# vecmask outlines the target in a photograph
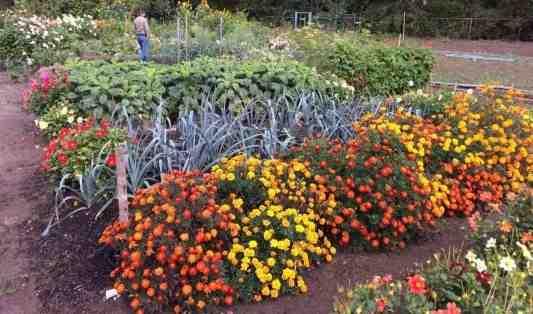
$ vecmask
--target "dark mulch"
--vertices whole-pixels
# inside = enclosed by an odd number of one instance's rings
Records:
[[[92,220],[94,213],[86,213],[67,220],[45,237],[38,236],[33,244],[34,264],[33,269],[37,277],[37,288],[42,306],[42,313],[87,313],[123,313],[127,312],[121,302],[104,301],[105,290],[110,288],[111,282],[108,275],[114,267],[113,253],[97,245],[97,240],[106,223],[114,219],[110,213],[97,221]],[[43,231],[51,211],[43,210],[41,219],[37,222],[36,231]]]

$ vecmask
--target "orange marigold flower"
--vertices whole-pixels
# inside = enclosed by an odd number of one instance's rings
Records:
[[[500,231],[504,233],[510,233],[512,231],[512,227],[513,227],[511,223],[507,220],[502,220],[499,227]]]
[[[533,232],[525,232],[522,234],[521,241],[522,243],[527,244],[529,242],[533,241]]]

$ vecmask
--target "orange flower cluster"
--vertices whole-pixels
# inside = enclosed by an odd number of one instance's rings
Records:
[[[131,308],[137,313],[142,313],[147,309],[151,312],[156,312],[172,310],[176,312],[203,310],[209,304],[233,304],[233,288],[224,282],[221,270],[223,256],[233,224],[234,217],[216,204],[215,197],[217,190],[216,181],[213,175],[194,172],[180,172],[176,171],[165,176],[162,182],[137,193],[132,203],[133,214],[128,224],[117,222],[107,228],[100,237],[100,243],[114,247],[120,251],[120,266],[110,274],[116,281],[114,287],[120,294],[127,294],[131,296]]]

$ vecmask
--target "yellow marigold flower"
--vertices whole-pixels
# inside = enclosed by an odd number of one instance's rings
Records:
[[[238,209],[241,209],[243,204],[244,204],[244,202],[242,198],[237,198],[232,201],[233,206]]]
[[[263,235],[264,239],[268,241],[272,238],[273,232],[270,228],[269,230],[265,230],[263,233]]]
[[[229,181],[234,181],[235,179],[235,175],[232,173],[230,173],[226,175],[226,179]]]
[[[281,288],[281,284],[280,280],[276,278],[272,282],[272,288],[276,290],[280,290]]]
[[[276,298],[279,296],[279,291],[277,290],[272,290],[271,293],[271,297],[275,299]]]
[[[248,244],[250,248],[256,248],[258,246],[257,241],[253,240],[248,243]]]
[[[246,248],[244,251],[244,255],[247,257],[253,257],[255,256],[255,252],[254,250],[250,248]]]
[[[265,296],[269,296],[270,294],[270,289],[268,285],[265,285],[261,290],[261,294]]]
[[[271,257],[270,256],[267,260],[267,265],[271,267],[273,267],[276,263],[276,259],[275,259]]]

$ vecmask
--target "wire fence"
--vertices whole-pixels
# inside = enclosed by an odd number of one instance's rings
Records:
[[[287,26],[298,28],[313,24],[328,30],[339,31],[355,31],[364,27],[375,33],[402,34],[406,36],[427,37],[443,37],[457,39],[503,39],[533,41],[533,17],[511,18],[491,18],[475,17],[453,18],[442,18],[418,16],[414,17],[404,13],[380,17],[351,14],[343,15],[333,15],[313,14],[309,12],[297,12],[281,16],[265,16],[258,19],[272,26]]]

